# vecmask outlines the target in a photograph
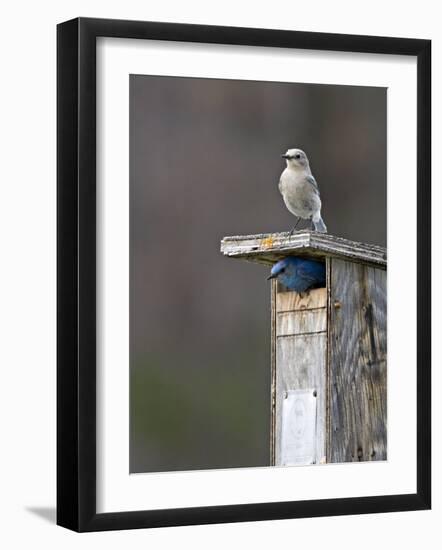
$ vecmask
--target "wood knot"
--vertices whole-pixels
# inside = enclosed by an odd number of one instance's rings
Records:
[[[336,300],[335,300],[333,305],[335,305],[333,306],[337,309],[340,309],[342,305],[340,301]]]

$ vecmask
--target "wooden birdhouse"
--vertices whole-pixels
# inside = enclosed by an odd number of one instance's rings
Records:
[[[225,237],[221,243],[221,252],[228,257],[271,265],[290,254],[324,261],[326,268],[326,285],[300,294],[288,290],[274,279],[271,285],[271,438],[270,461],[272,465],[293,465],[383,460],[387,459],[387,401],[386,270],[387,264],[385,248],[351,241],[330,235],[303,230],[292,235],[285,233]]]

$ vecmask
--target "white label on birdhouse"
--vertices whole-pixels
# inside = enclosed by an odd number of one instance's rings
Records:
[[[303,390],[291,390],[285,393],[282,403],[282,427],[281,450],[281,461],[282,465],[306,465],[315,463],[316,423],[316,415],[317,401],[315,389],[307,389]]]

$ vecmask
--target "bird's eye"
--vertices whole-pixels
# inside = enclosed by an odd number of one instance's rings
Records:
[[[301,156],[299,153],[295,155],[296,160],[297,159],[300,159],[301,157]]]
[[[284,273],[286,268],[282,268],[280,271],[280,274]]]

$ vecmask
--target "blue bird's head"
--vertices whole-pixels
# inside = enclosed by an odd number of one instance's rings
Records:
[[[277,278],[288,290],[293,290],[297,292],[304,292],[312,288],[325,287],[325,264],[320,261],[303,258],[295,256],[289,256],[279,261],[273,265],[269,279]]]
[[[270,275],[267,279],[269,280],[274,278],[278,278],[278,277],[286,272],[286,270],[290,268],[290,261],[293,257],[287,257],[277,262],[272,266]]]

